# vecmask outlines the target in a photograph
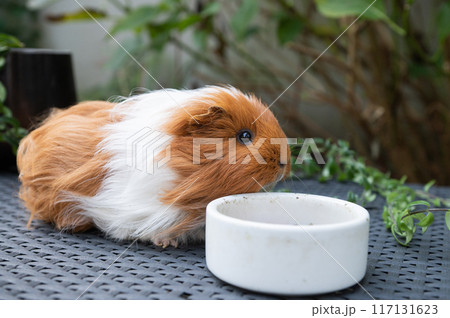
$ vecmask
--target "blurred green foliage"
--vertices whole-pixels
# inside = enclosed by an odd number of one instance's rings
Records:
[[[124,14],[113,22],[112,35],[132,35],[125,47],[155,74],[166,72],[161,68],[161,62],[172,49],[182,53],[183,62],[174,60],[174,68],[167,71],[178,75],[165,80],[167,86],[192,86],[210,83],[225,82],[253,92],[272,102],[315,59],[320,56],[321,60],[308,70],[308,74],[294,84],[273,107],[289,135],[309,135],[330,137],[330,131],[316,124],[301,111],[301,104],[331,106],[341,114],[336,119],[342,121],[347,129],[346,136],[358,151],[374,163],[393,172],[395,176],[408,175],[409,181],[422,182],[435,178],[439,184],[450,184],[450,171],[441,169],[450,159],[450,113],[450,1],[401,0],[397,1],[371,0],[310,0],[299,2],[285,0],[265,1],[248,0],[230,1],[198,1],[164,0],[151,5],[131,7],[124,2],[112,1]],[[110,65],[120,76],[112,82],[126,88],[140,86],[155,88],[159,87],[118,49]],[[321,52],[346,30],[348,30],[322,57]],[[361,19],[352,24],[361,13]]]
[[[38,16],[37,11],[28,9],[27,0],[0,0],[0,33],[12,35],[19,39],[29,47],[36,47],[38,44],[40,34],[38,24]]]
[[[0,81],[0,142],[7,142],[11,146],[14,153],[16,153],[20,140],[27,134],[27,130],[21,127],[19,121],[13,116],[11,110],[3,103],[5,102],[7,93],[4,85]],[[16,38],[12,36],[0,33],[0,72],[3,68],[6,61],[6,56],[10,48],[23,47],[23,43]]]

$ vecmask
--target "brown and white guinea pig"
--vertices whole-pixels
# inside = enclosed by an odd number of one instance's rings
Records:
[[[96,226],[112,238],[149,240],[155,244],[166,247],[204,239],[205,206],[218,197],[240,193],[258,192],[262,186],[277,182],[289,173],[289,148],[284,134],[272,112],[256,96],[245,94],[233,87],[209,86],[193,90],[160,90],[129,97],[118,103],[87,101],[64,110],[56,110],[20,143],[17,159],[21,182],[20,197],[31,212],[29,225],[34,218],[53,223],[60,230],[81,231]],[[272,137],[279,141],[271,142]]]

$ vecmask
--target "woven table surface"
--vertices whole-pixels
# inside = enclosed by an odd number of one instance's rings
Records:
[[[235,299],[281,299],[277,296],[253,293],[230,285],[214,277],[206,268],[204,245],[162,249],[146,243],[117,242],[105,237],[97,230],[78,234],[62,233],[40,221],[33,221],[33,229],[27,230],[28,213],[17,197],[18,183],[16,174],[0,173],[0,299]],[[381,217],[383,201],[380,197],[367,207],[371,215],[368,267],[366,276],[360,283],[375,299],[450,299],[450,233],[445,227],[443,214],[436,213],[435,222],[425,235],[418,234],[408,248],[398,245],[384,226]],[[361,192],[361,188],[356,185],[333,182],[322,184],[312,180],[288,181],[278,187],[289,188],[294,192],[318,194],[345,199],[348,191]],[[360,286],[356,285],[343,291],[299,299],[372,299]],[[439,187],[431,191],[443,197],[450,197],[450,187]]]

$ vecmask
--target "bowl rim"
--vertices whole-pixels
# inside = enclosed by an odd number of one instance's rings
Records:
[[[260,193],[252,193],[231,195],[218,198],[210,202],[206,208],[206,219],[213,217],[223,222],[237,226],[248,228],[268,230],[287,232],[296,232],[300,231],[305,232],[318,232],[334,230],[343,231],[347,229],[355,227],[370,221],[370,214],[365,208],[357,204],[344,200],[320,195],[300,193],[288,193],[270,192]],[[271,198],[276,197],[300,197],[316,200],[324,201],[328,203],[334,203],[342,206],[345,205],[349,208],[357,211],[357,216],[350,220],[336,223],[311,225],[285,224],[267,223],[241,219],[223,214],[224,213],[219,212],[218,207],[225,202],[236,199],[240,199],[244,197],[260,197],[258,196]]]

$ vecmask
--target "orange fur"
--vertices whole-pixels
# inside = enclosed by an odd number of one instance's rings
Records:
[[[109,157],[103,153],[96,153],[97,147],[103,136],[100,128],[106,124],[112,122],[110,111],[114,104],[97,101],[90,101],[81,103],[65,110],[54,110],[51,114],[40,126],[21,141],[17,156],[17,163],[22,184],[19,195],[31,213],[28,226],[34,218],[54,223],[58,229],[66,229],[77,231],[89,229],[92,225],[91,221],[79,215],[74,203],[64,201],[64,194],[75,194],[85,196],[92,196],[97,193],[106,174],[106,170],[103,168]]]
[[[243,95],[234,97],[226,93],[220,93],[202,101],[197,101],[192,105],[187,106],[186,110],[196,119],[191,118],[186,112],[178,112],[166,126],[165,130],[174,137],[171,146],[171,160],[168,164],[179,176],[175,188],[165,194],[161,200],[165,203],[181,207],[186,213],[185,219],[173,227],[166,230],[163,235],[170,237],[176,237],[203,224],[205,217],[205,207],[210,201],[223,196],[240,193],[258,192],[261,188],[259,184],[264,185],[275,182],[281,172],[285,177],[289,172],[290,149],[286,146],[288,163],[282,170],[279,166],[280,145],[271,145],[269,138],[286,138],[276,119],[256,97],[252,96],[248,99]],[[246,146],[236,143],[236,164],[228,164],[229,138],[234,139],[237,132],[242,129],[251,129],[255,134],[254,144],[259,138],[268,138],[258,150],[268,163],[260,165],[252,155],[252,160],[247,164],[240,164],[250,153]],[[201,164],[193,164],[193,141],[195,137],[204,138],[223,138],[224,160],[209,160],[204,157],[204,153],[215,153],[215,145],[202,145],[200,149],[201,155]],[[263,112],[265,113],[254,123],[252,122]],[[211,106],[220,106],[225,112],[217,108]]]
[[[184,213],[181,220],[177,220],[176,224],[157,233],[165,240],[176,238],[203,225],[205,217],[205,207],[211,201],[219,197],[234,194],[260,191],[260,186],[272,183],[289,173],[290,148],[270,143],[270,138],[286,138],[273,114],[254,96],[247,97],[237,91],[223,90],[198,99],[193,99],[186,107],[187,112],[179,110],[175,111],[161,129],[173,137],[171,141],[171,156],[168,166],[178,175],[172,188],[161,195],[160,201],[168,206],[178,207]],[[98,151],[98,147],[105,137],[102,127],[120,119],[113,117],[111,110],[115,104],[105,102],[92,101],[82,103],[65,110],[56,110],[35,130],[22,140],[18,150],[17,162],[20,173],[21,186],[20,197],[31,212],[29,226],[34,217],[55,224],[57,228],[75,231],[85,230],[93,226],[92,220],[82,215],[77,203],[68,198],[67,194],[79,196],[93,196],[97,194],[108,173],[105,167],[112,155]],[[194,138],[223,138],[223,159],[219,160],[206,159],[205,153],[215,153],[216,145],[201,145],[200,150],[200,164],[193,164],[193,146]],[[253,144],[247,146],[235,142],[236,133],[243,129],[250,129],[254,134]],[[263,137],[265,141],[258,151],[268,164],[259,164],[249,149],[257,149],[255,145]],[[236,145],[235,164],[229,164],[230,146]],[[280,167],[280,152],[286,148],[287,164]],[[251,160],[246,164],[242,164],[248,155]]]

